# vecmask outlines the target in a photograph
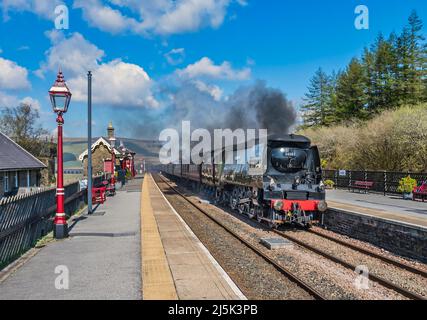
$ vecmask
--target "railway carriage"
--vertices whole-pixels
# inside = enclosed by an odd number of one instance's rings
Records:
[[[221,150],[216,150],[200,165],[179,163],[165,166],[163,171],[170,176],[183,178],[212,192],[217,203],[225,204],[245,215],[258,220],[267,222],[272,228],[284,223],[292,223],[304,226],[309,226],[319,213],[325,212],[327,208],[319,154],[317,147],[311,145],[311,141],[303,136],[290,134],[283,136],[270,136],[265,146],[257,140],[252,144],[234,145],[233,161],[227,161],[225,148]],[[239,157],[245,157],[245,163],[237,161]]]

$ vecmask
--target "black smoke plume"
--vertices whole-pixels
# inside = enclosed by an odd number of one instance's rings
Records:
[[[258,81],[252,85],[239,88],[227,98],[219,101],[215,100],[209,93],[200,91],[193,82],[187,81],[174,86],[162,87],[161,94],[166,105],[157,109],[143,109],[136,115],[135,110],[123,115],[119,125],[125,125],[130,131],[130,135],[139,139],[157,139],[162,130],[168,128],[174,128],[180,131],[182,121],[191,121],[191,129],[203,128],[211,131],[215,129],[267,129],[269,134],[287,134],[296,121],[297,115],[292,103],[288,100],[283,92],[277,89],[267,87],[264,81]]]

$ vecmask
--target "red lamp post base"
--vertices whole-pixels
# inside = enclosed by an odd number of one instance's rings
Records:
[[[54,230],[53,231],[55,240],[56,239],[63,239],[68,237],[68,225],[67,223],[63,224],[56,224],[55,222],[54,226]]]
[[[57,213],[54,220],[54,229],[53,231],[55,240],[56,239],[63,239],[68,237],[68,225],[66,219],[66,217],[64,213]]]

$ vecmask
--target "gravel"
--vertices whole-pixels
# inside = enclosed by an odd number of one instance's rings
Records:
[[[355,281],[358,275],[353,271],[299,246],[294,244],[285,248],[270,251],[260,244],[260,239],[266,237],[281,237],[256,222],[234,212],[207,204],[205,200],[193,195],[191,199],[236,232],[250,241],[264,252],[284,266],[295,273],[330,299],[360,299],[367,300],[382,299],[407,299],[400,294],[384,287],[373,281],[369,281],[369,289],[358,289],[355,285]],[[426,279],[420,276],[387,264],[376,259],[316,235],[301,230],[297,232],[292,232],[292,236],[297,235],[299,239],[312,244],[316,244],[319,248],[339,257],[355,265],[367,265],[370,271],[403,287],[420,294],[426,291]],[[180,188],[181,191],[186,191],[188,196],[190,191]]]
[[[415,274],[409,271],[387,263],[381,260],[359,252],[327,239],[325,239],[320,236],[306,232],[296,232],[288,231],[289,234],[308,244],[315,245],[320,249],[332,255],[340,258],[356,266],[363,265],[368,267],[369,273],[390,281],[394,284],[421,295],[427,298],[427,279],[421,275]]]
[[[245,295],[248,299],[259,300],[312,300],[313,297],[293,282],[288,279],[274,267],[222,228],[198,211],[178,195],[168,192],[165,195],[172,205],[200,240],[208,249],[213,256]],[[159,183],[162,191],[167,188],[164,183]]]

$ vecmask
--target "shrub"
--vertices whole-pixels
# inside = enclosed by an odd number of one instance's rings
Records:
[[[332,189],[333,189],[335,185],[334,181],[327,179],[329,180],[325,180],[324,183],[327,188]]]
[[[409,176],[406,177],[399,180],[399,186],[397,190],[397,191],[403,193],[411,193],[413,190],[417,185],[417,181]]]
[[[404,171],[427,172],[427,103],[416,106],[405,106],[396,110],[386,111],[365,122],[350,122],[329,127],[318,127],[301,130],[299,133],[307,136],[318,146],[322,159],[326,160],[328,169],[343,168],[357,170],[373,170]]]

